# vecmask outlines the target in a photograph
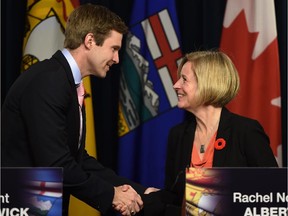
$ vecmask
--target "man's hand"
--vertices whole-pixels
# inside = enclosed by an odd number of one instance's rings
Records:
[[[123,186],[114,187],[114,191],[115,191],[113,200],[112,205],[116,211],[119,211],[122,215],[126,216],[130,216],[135,214],[140,211],[143,207],[143,202],[139,194],[129,185],[121,185]]]

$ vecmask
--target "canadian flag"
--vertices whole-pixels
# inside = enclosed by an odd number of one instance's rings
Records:
[[[221,40],[221,50],[228,54],[232,59],[239,73],[241,85],[239,95],[227,106],[231,111],[257,120],[261,123],[270,139],[270,144],[274,154],[278,162],[279,166],[282,166],[281,124],[280,82],[280,75],[279,60],[277,36],[274,0],[255,0],[251,1],[241,0],[227,0],[226,10],[224,18],[222,35]]]

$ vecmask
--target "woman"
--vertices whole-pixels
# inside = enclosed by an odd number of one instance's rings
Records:
[[[178,206],[179,216],[183,200],[185,187],[185,168],[190,167],[203,167],[207,168],[216,167],[277,167],[277,163],[269,144],[269,139],[262,127],[256,120],[250,119],[230,112],[225,106],[237,95],[240,85],[238,73],[230,58],[222,52],[216,51],[199,51],[187,54],[183,59],[178,69],[179,78],[174,87],[177,93],[178,99],[178,107],[186,110],[192,114],[189,119],[171,129],[168,140],[166,171],[165,189],[173,193],[172,204]]]

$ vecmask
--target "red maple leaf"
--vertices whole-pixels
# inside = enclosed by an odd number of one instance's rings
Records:
[[[277,37],[256,59],[252,59],[253,50],[259,33],[257,32],[251,33],[248,29],[244,12],[243,10],[228,28],[223,28],[221,44],[221,49],[230,56],[236,67],[239,73],[241,85],[240,86],[240,91],[236,98],[227,106],[233,112],[258,120],[262,125],[270,138],[271,146],[275,155],[277,155],[277,147],[281,142],[281,123],[280,119],[281,112],[280,107],[271,104],[272,100],[280,96],[280,73],[278,55],[278,50]]]

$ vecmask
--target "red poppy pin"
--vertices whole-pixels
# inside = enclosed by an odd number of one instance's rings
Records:
[[[225,149],[226,143],[225,139],[221,138],[219,138],[215,141],[214,146],[216,150],[222,150],[224,147]]]

